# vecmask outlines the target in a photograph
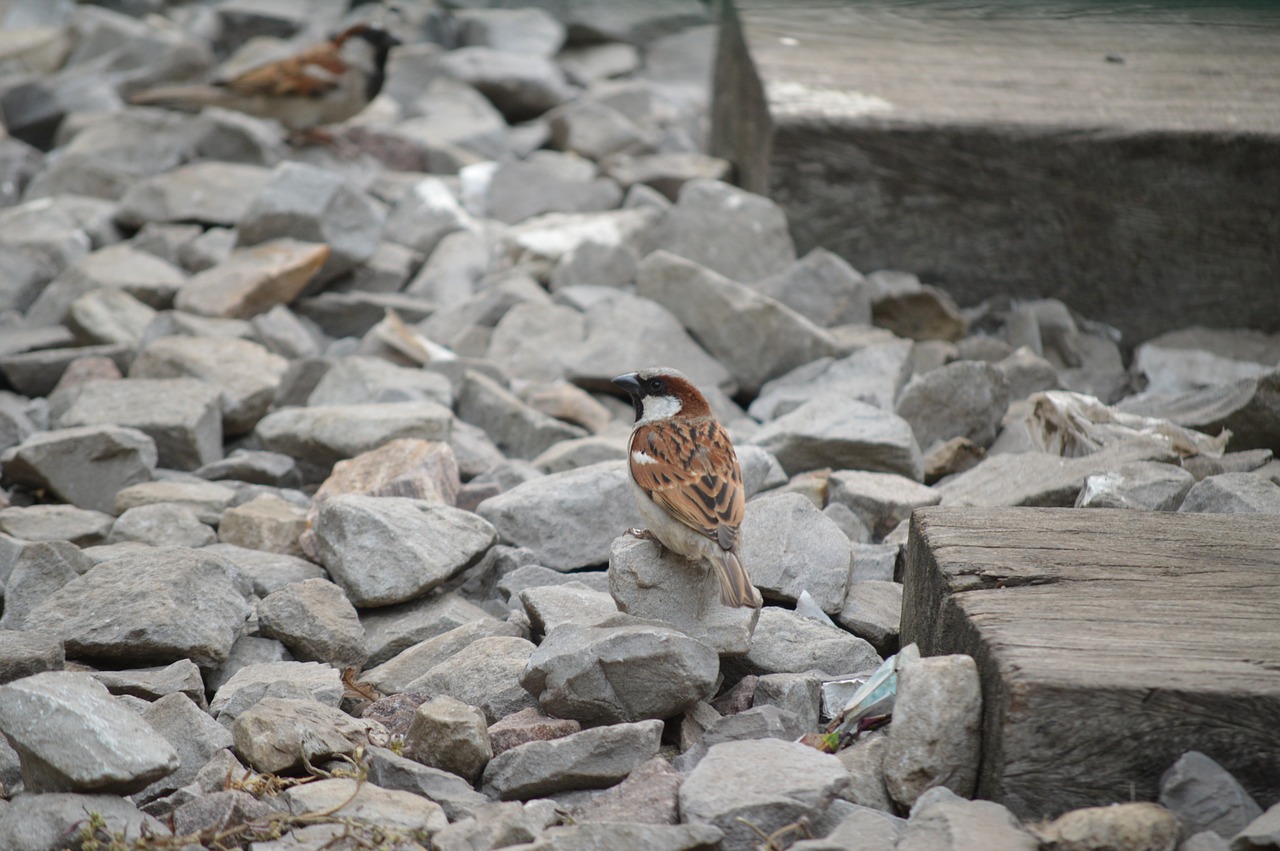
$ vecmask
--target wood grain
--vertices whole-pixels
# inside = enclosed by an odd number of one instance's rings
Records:
[[[1071,808],[1155,797],[1160,774],[1187,749],[1202,750],[1235,774],[1264,808],[1280,798],[1280,528],[1275,517],[1240,515],[1187,515],[1101,510],[940,508],[919,510],[913,518],[904,571],[902,642],[917,641],[926,655],[964,651],[977,658],[984,688],[984,753],[978,793],[1003,802],[1024,818],[1056,815]]]

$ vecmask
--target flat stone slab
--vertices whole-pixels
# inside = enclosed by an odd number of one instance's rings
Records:
[[[1190,323],[1274,329],[1280,321],[1280,303],[1273,296],[1275,255],[1258,217],[1280,194],[1280,172],[1248,166],[1280,156],[1280,7],[1273,3],[1185,4],[1099,4],[1076,0],[1053,3],[956,3],[945,0],[866,0],[860,2],[736,0],[718,50],[711,153],[735,163],[742,187],[769,195],[786,210],[799,253],[823,245],[861,270],[901,269],[919,273],[967,306],[992,295],[1053,293],[1075,308],[1122,329],[1130,344]]]
[[[1161,774],[1187,750],[1202,751],[1232,773],[1259,802],[1280,798],[1280,775],[1275,771],[1276,731],[1280,729],[1280,524],[1263,515],[1195,515],[1103,509],[933,507],[914,513],[906,554],[901,643],[917,642],[924,656],[966,652],[977,660],[983,688],[983,744],[977,796],[1001,802],[1022,818],[1053,817],[1068,810],[1123,800],[1156,800]]]

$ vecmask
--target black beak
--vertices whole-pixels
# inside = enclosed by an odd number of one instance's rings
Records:
[[[641,386],[636,373],[628,373],[612,379],[612,383],[622,389],[633,399],[638,399],[641,394]]]

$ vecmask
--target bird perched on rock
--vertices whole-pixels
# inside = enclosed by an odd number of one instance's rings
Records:
[[[630,438],[628,458],[632,488],[647,530],[628,530],[639,537],[655,538],[666,548],[692,560],[711,565],[719,579],[722,603],[730,607],[758,607],[762,602],[737,554],[738,531],[744,516],[745,498],[741,469],[727,432],[714,418],[706,400],[685,375],[671,368],[651,368],[613,378],[613,382],[628,393],[635,407],[636,421]]]
[[[260,117],[276,119],[289,130],[296,133],[343,121],[360,112],[379,93],[385,78],[385,68],[390,49],[401,42],[388,32],[368,24],[355,24],[327,41],[285,58],[252,68],[233,77],[206,84],[158,87],[136,93],[129,99],[132,104],[194,110],[206,106],[219,106]]]

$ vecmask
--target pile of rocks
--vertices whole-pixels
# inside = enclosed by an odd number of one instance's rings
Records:
[[[121,96],[156,82],[208,75],[215,55],[233,64],[279,36],[303,44],[379,8],[370,5],[124,2],[95,7],[65,2],[4,5],[0,106],[9,134],[0,149],[0,445],[5,506],[0,512],[0,729],[13,748],[0,748],[0,847],[79,847],[82,832],[170,835],[267,849],[341,847],[578,849],[1133,848],[1205,849],[1280,845],[1280,809],[1265,813],[1209,758],[1189,753],[1166,777],[1162,802],[1075,812],[1046,825],[1022,825],[998,804],[972,800],[981,737],[977,672],[967,656],[923,660],[904,669],[893,722],[833,756],[795,741],[821,728],[821,683],[871,670],[897,649],[902,590],[893,575],[911,511],[926,505],[1063,505],[1279,513],[1280,341],[1253,333],[1186,330],[1140,345],[1128,369],[1113,335],[1049,299],[966,309],[908,273],[861,273],[822,248],[798,258],[779,207],[727,184],[728,164],[703,153],[714,31],[700,2],[565,4],[559,12],[403,5],[385,21],[400,36],[383,94],[324,147],[291,148],[278,124],[214,109],[191,115],[125,106]],[[649,365],[677,366],[695,379],[735,438],[749,494],[741,557],[768,604],[759,613],[720,607],[714,576],[621,531],[638,524],[624,463],[631,408],[608,392],[612,376]],[[1227,455],[1183,457],[1165,431],[1079,425],[1092,447],[1067,459],[1036,444],[1035,394],[1060,389],[1089,393],[1125,413],[1233,435]]]

